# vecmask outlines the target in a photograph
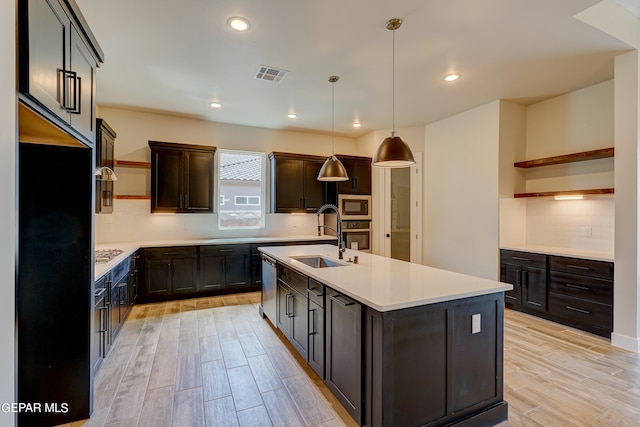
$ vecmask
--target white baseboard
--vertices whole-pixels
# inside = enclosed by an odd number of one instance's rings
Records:
[[[614,346],[637,353],[640,353],[640,339],[626,336],[614,332],[611,335],[611,344]]]

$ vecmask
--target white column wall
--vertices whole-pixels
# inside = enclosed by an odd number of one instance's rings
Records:
[[[498,279],[499,266],[498,197],[500,101],[496,101],[425,126],[424,168],[423,259],[426,265],[494,280]]]
[[[3,346],[0,356],[0,404],[15,402],[15,312],[14,308],[15,298],[15,246],[16,232],[15,223],[16,201],[16,117],[15,66],[15,1],[1,1],[0,6],[0,57],[5,58],[0,64],[0,136],[0,298],[0,340]],[[0,411],[0,427],[14,426],[15,422],[13,414]]]
[[[638,51],[636,50],[615,57],[615,187],[615,255],[614,288],[614,330],[611,344],[640,353],[640,318],[639,314],[640,300],[640,280],[638,266],[640,261],[638,219],[638,194],[640,187],[638,180],[639,154],[640,94],[639,90],[640,68]]]

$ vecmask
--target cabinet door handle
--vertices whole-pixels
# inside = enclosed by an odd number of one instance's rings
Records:
[[[583,290],[588,291],[591,289],[588,287],[583,286],[567,283],[566,282],[565,286],[572,289]]]
[[[517,272],[516,279],[516,285],[522,285],[522,270],[518,270]]]
[[[183,209],[183,194],[180,194],[179,197],[179,208],[182,209]]]
[[[573,311],[579,312],[585,314],[591,314],[591,311],[578,308],[567,305],[566,308]]]
[[[309,312],[311,319],[311,326],[310,330],[309,335],[314,335],[317,333],[316,330],[316,324],[315,320],[316,314],[316,309],[310,309]]]
[[[185,209],[189,208],[189,194],[185,194],[184,196],[185,204]]]
[[[577,269],[586,271],[590,270],[590,268],[582,266],[567,264],[566,267],[569,268]]]
[[[290,309],[289,306],[289,300],[290,302],[293,296],[293,295],[289,293],[286,295],[287,301],[286,299],[287,311],[287,316],[291,318],[292,317],[294,317],[293,303]]]
[[[524,288],[528,287],[528,272],[524,271],[522,273],[522,287]]]
[[[340,298],[346,298],[341,295],[333,296],[334,295],[330,296],[330,299],[338,303],[343,306],[349,306],[355,304],[352,300],[349,299],[346,301],[341,300]]]
[[[536,302],[530,301],[526,302],[531,305],[538,306],[536,307],[540,307],[543,305],[541,304]]]
[[[513,256],[512,259],[522,261],[529,262],[532,260],[530,259],[521,257]]]
[[[74,80],[74,93],[72,109],[69,110],[71,114],[76,114],[81,115],[81,86],[82,88],[81,82],[82,78],[78,76]]]

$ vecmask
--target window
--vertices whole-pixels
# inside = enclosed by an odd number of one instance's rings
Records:
[[[264,203],[266,190],[265,186],[266,180],[266,155],[262,153],[220,149],[218,153],[218,193],[219,197],[218,214],[218,228],[223,229],[247,229],[264,228],[265,208]]]
[[[234,201],[235,205],[259,206],[260,204],[260,197],[258,196],[235,196],[235,200]]]

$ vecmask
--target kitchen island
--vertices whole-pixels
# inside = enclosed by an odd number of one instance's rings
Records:
[[[277,311],[269,320],[278,327],[334,394],[358,424],[369,426],[438,426],[443,425],[476,426],[494,425],[507,419],[507,403],[503,401],[503,329],[504,291],[512,289],[511,285],[355,251],[347,250],[342,261],[338,259],[338,248],[330,245],[311,245],[302,247],[266,247],[258,249],[277,262]],[[350,262],[356,255],[359,263]]]

